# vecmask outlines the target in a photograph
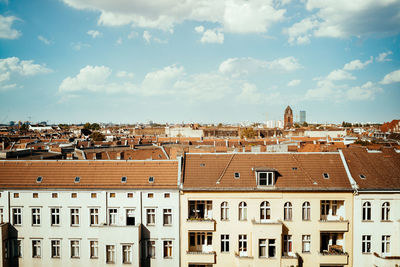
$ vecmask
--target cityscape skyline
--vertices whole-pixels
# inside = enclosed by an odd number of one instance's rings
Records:
[[[369,1],[348,2],[344,1],[265,1],[261,2],[219,1],[189,1],[184,5],[177,5],[174,0],[149,6],[145,1],[135,1],[134,5],[121,0],[109,5],[106,1],[65,0],[61,1],[41,0],[37,1],[0,1],[0,125],[13,121],[25,121],[57,123],[103,122],[130,123],[151,121],[160,122],[238,123],[243,121],[263,122],[268,112],[268,120],[283,120],[283,110],[289,104],[297,117],[301,109],[307,112],[307,121],[320,123],[363,122],[383,123],[400,117],[398,102],[400,98],[400,45],[399,41],[400,22],[396,17],[400,10],[400,1],[383,2]]]

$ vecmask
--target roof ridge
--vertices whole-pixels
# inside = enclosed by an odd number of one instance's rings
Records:
[[[230,159],[225,167],[221,173],[219,177],[216,182],[217,185],[218,183],[219,185],[220,181],[226,172],[226,171],[233,159],[236,154],[234,153],[233,153]]]

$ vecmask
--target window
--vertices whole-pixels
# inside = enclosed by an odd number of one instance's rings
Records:
[[[246,202],[240,202],[239,205],[239,219],[240,221],[247,220],[247,206]]]
[[[284,205],[284,220],[287,221],[291,221],[292,219],[292,204],[290,202],[286,202]]]
[[[241,178],[240,177],[240,173],[239,172],[235,172],[234,174],[234,178],[237,179]]]
[[[153,183],[154,181],[154,177],[152,176],[151,175],[148,179],[149,183]]]
[[[247,235],[242,235],[244,234],[240,235],[239,236],[239,242],[238,246],[239,250],[239,256],[247,256]]]
[[[276,250],[275,239],[269,239],[268,242],[268,257],[275,257],[276,253]]]
[[[19,193],[15,193],[13,194],[14,198],[19,198]]]
[[[109,193],[109,197],[111,198],[115,198],[116,197],[116,193],[112,192],[113,193]]]
[[[127,193],[127,198],[133,198],[133,193]]]
[[[330,206],[330,201],[328,200],[322,200],[321,203],[321,215],[323,216],[327,216],[329,214]]]
[[[20,208],[13,208],[12,210],[13,218],[12,216],[13,220],[13,225],[21,225],[22,223],[22,209]]]
[[[154,196],[154,194],[152,193],[148,193],[147,196],[147,198],[153,198]]]
[[[154,225],[155,223],[155,209],[146,209],[146,215],[147,221],[147,225]]]
[[[22,257],[22,240],[19,239],[15,240],[16,244],[15,242],[14,249],[15,247],[14,257],[20,257],[18,258]]]
[[[266,257],[267,255],[267,240],[265,239],[259,239],[259,257]]]
[[[51,224],[52,226],[59,225],[60,225],[60,209],[58,208],[51,208]]]
[[[38,198],[38,193],[33,193],[33,198]]]
[[[71,193],[71,198],[77,198],[77,193]]]
[[[303,235],[302,238],[302,252],[310,252],[310,250],[311,236],[309,235]]]
[[[164,198],[170,198],[170,193],[164,193]]]
[[[149,240],[147,240],[147,258],[155,258],[155,241]]]
[[[135,209],[126,209],[126,225],[135,225]]]
[[[70,209],[71,219],[71,226],[78,226],[79,224],[79,209],[75,208],[71,208],[73,209]]]
[[[172,256],[172,241],[163,241],[164,253],[164,258],[171,258]]]
[[[226,201],[221,203],[221,220],[228,220],[229,218],[229,207],[227,202]]]
[[[274,173],[272,172],[259,172],[258,175],[258,185],[263,186],[273,186],[274,184]]]
[[[109,211],[109,225],[115,225],[119,222],[117,222],[118,216],[118,210],[115,208],[111,208],[107,211]]]
[[[90,257],[91,259],[95,259],[98,258],[98,241],[96,240],[91,240],[90,243]]]
[[[382,221],[388,221],[390,218],[390,203],[388,202],[384,202],[382,206],[382,217],[381,215]]]
[[[189,209],[188,214],[189,212],[189,218],[200,219],[211,219],[214,217],[212,216],[213,210],[212,201],[208,200],[190,200],[189,203]]]
[[[58,193],[52,193],[52,198],[58,198]]]
[[[51,258],[60,258],[60,247],[61,247],[60,245],[61,241],[59,240],[51,240]]]
[[[97,193],[91,193],[91,198],[97,198]]]
[[[359,177],[362,179],[366,179],[366,176],[364,174],[360,174]]]
[[[38,208],[32,208],[32,225],[35,226],[39,226],[40,224],[40,209]]]
[[[325,179],[329,179],[329,174],[327,173],[323,173],[323,178]]]
[[[36,180],[37,183],[41,183],[43,179],[43,177],[42,176],[38,176]]]
[[[172,209],[164,209],[163,212],[163,224],[166,225],[172,225]]]
[[[362,253],[370,253],[371,251],[371,235],[363,235],[362,238]]]
[[[332,215],[335,216],[337,215],[337,209],[338,205],[337,200],[333,200],[332,203]]]
[[[229,235],[227,234],[222,234],[221,237],[221,252],[229,252]]]
[[[79,183],[80,181],[80,177],[75,177],[74,181],[75,183]]]
[[[32,257],[35,258],[40,258],[41,256],[41,240],[32,240]]]
[[[390,237],[389,235],[386,235],[382,236],[382,253],[385,254],[389,254],[390,252]]]
[[[126,264],[129,263],[131,263],[132,250],[132,246],[130,245],[123,245],[122,248],[122,254],[123,252],[122,258],[122,262]]]
[[[307,221],[311,219],[310,212],[310,203],[308,202],[304,202],[302,206],[302,219],[305,221]]]
[[[286,255],[292,252],[292,236],[290,235],[284,235],[284,251],[283,251],[285,255]]]
[[[362,214],[362,219],[363,221],[367,221],[371,220],[371,203],[367,201],[363,203]]]
[[[106,245],[106,263],[115,263],[115,246],[113,245]]]
[[[127,178],[128,177],[124,176],[122,177],[121,178],[121,183],[126,183],[127,182]]]
[[[71,254],[71,258],[79,258],[80,256],[80,241],[78,240],[71,240],[70,243]]]
[[[0,208],[0,223],[4,223],[4,212],[3,208]]]
[[[260,206],[260,220],[263,221],[270,220],[271,216],[271,214],[270,205],[268,201],[263,201]]]
[[[99,223],[98,217],[99,215],[99,209],[97,208],[90,208],[90,225],[98,225]]]

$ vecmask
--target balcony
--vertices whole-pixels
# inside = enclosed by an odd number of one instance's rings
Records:
[[[202,219],[191,218],[187,219],[187,230],[192,231],[215,231],[215,220],[211,219]]]
[[[255,231],[266,230],[270,231],[268,232],[276,233],[280,235],[282,232],[283,223],[280,221],[263,221],[252,219],[252,221],[253,227]]]
[[[216,263],[216,254],[214,251],[208,252],[196,252],[188,251],[186,252],[187,260],[190,264],[200,264],[198,263],[205,264],[212,264]]]
[[[348,263],[348,255],[346,252],[340,253],[330,253],[322,252],[324,253],[319,253],[318,258],[319,256],[319,264],[322,265],[347,265]]]
[[[321,233],[322,232],[348,232],[349,228],[349,221],[345,220],[320,220],[320,224],[319,224]]]
[[[299,264],[299,260],[297,255],[293,256],[282,256],[281,261],[281,266],[298,266]]]

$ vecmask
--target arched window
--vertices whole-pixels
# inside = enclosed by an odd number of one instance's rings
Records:
[[[371,220],[371,203],[367,201],[363,203],[362,214],[362,220],[366,221],[367,220]]]
[[[284,205],[284,220],[288,221],[292,220],[292,204],[290,202],[286,202]]]
[[[307,221],[311,219],[310,212],[310,203],[308,202],[304,202],[302,206],[302,219],[305,221]]]
[[[246,202],[240,202],[239,205],[239,220],[247,220],[247,206]]]
[[[388,202],[384,202],[382,206],[382,221],[385,221],[390,220],[390,203]]]
[[[227,202],[226,201],[221,203],[221,220],[228,220],[229,218],[229,207]]]
[[[265,201],[261,203],[260,208],[260,219],[261,221],[270,220],[271,216],[270,212],[270,205],[268,201]]]

